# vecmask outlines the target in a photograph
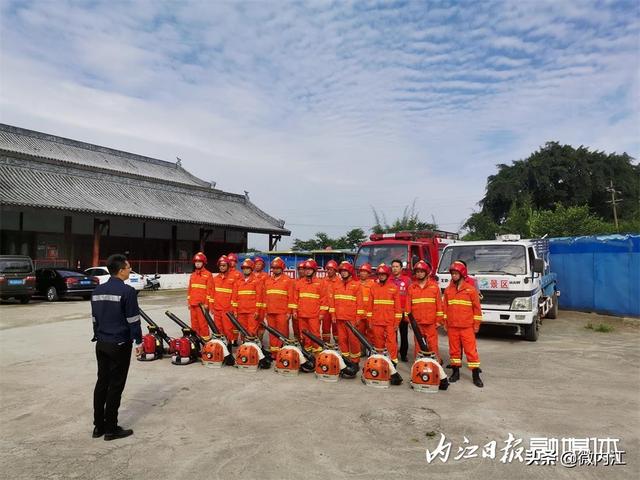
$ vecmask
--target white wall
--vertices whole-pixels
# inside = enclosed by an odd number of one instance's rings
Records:
[[[184,273],[186,274],[164,274],[160,275],[160,289],[164,290],[167,289],[187,289],[190,274]]]

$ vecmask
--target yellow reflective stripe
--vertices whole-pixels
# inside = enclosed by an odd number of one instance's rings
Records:
[[[467,365],[470,366],[479,366],[480,364],[480,362],[467,362]]]
[[[481,315],[477,316],[479,315],[474,315],[473,318],[475,320],[480,320],[480,321],[482,320],[482,316]]]
[[[288,308],[297,308],[297,305],[295,304],[290,303],[286,306],[288,306]]]
[[[436,303],[436,299],[434,298],[414,298],[416,299],[412,299],[412,304],[431,303]]]
[[[335,313],[335,308],[329,308],[329,313]]]
[[[374,300],[373,303],[375,305],[394,305],[394,300]]]
[[[452,300],[448,300],[448,304],[451,305],[459,305],[472,306],[472,301],[454,299]]]
[[[239,295],[253,295],[257,293],[255,290],[240,290],[236,293]]]
[[[329,310],[329,307],[327,306],[320,306],[320,310],[327,311]]]
[[[362,315],[366,314],[364,313],[366,312],[362,309],[358,309],[357,312],[357,314]]]
[[[368,302],[369,298],[370,297],[363,297],[363,302],[366,302],[364,303]]]
[[[193,283],[195,284],[191,284],[192,289],[193,288],[204,289],[208,288],[206,284],[199,284]]]
[[[450,358],[450,361],[453,362],[461,362],[461,359],[459,358]]]
[[[273,294],[276,295],[288,295],[288,291],[284,290],[274,289],[268,289],[266,292],[267,295]]]
[[[319,294],[311,293],[300,293],[299,296],[299,298],[306,298],[319,299],[320,297],[320,295]]]
[[[373,316],[372,312],[367,312],[366,316],[368,317],[372,317]]]
[[[442,312],[436,312],[436,316],[444,316],[444,313]]]
[[[230,289],[218,287],[215,287],[215,291],[226,293],[232,293],[232,290]]]
[[[346,295],[340,294],[336,294],[335,296],[334,294],[334,299],[347,300],[356,301],[356,296]]]
[[[236,302],[231,302],[231,306],[236,307],[238,307],[238,303]]]
[[[398,313],[394,314],[395,318],[402,318],[403,314],[401,313]]]

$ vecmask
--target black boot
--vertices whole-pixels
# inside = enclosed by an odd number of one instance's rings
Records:
[[[472,370],[472,377],[474,385],[475,385],[480,388],[483,388],[484,385],[480,377],[480,373],[482,372],[480,368],[476,368]]]
[[[460,378],[460,372],[459,374],[460,367],[455,367],[456,366],[452,367],[452,371],[453,370],[452,374],[449,378],[449,383],[453,383],[457,382]]]

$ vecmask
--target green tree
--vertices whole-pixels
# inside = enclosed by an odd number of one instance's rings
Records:
[[[371,230],[375,233],[388,233],[401,231],[424,230],[432,230],[437,229],[437,224],[420,221],[419,214],[416,209],[414,200],[412,204],[405,207],[402,216],[396,219],[390,224],[388,223],[384,214],[379,214],[377,210],[372,206],[375,223]]]
[[[566,207],[558,203],[553,210],[543,210],[534,212],[531,218],[531,236],[536,237],[541,237],[545,235],[555,237],[607,234],[614,232],[614,226],[610,223],[605,221],[601,218],[591,213],[587,205]]]
[[[319,250],[325,249],[329,247],[333,249],[346,249],[353,250],[366,239],[366,235],[363,229],[359,228],[356,228],[349,231],[343,236],[336,238],[332,238],[323,232],[316,233],[314,238],[308,240],[294,239],[292,250],[296,251]]]

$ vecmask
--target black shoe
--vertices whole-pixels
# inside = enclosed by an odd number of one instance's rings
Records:
[[[133,429],[124,429],[119,426],[112,432],[105,432],[104,437],[104,441],[109,441],[113,440],[127,437],[133,434]]]
[[[484,385],[480,377],[481,369],[477,368],[472,370],[472,377],[474,385],[475,385],[480,388],[483,388]]]
[[[98,438],[105,434],[104,429],[105,428],[99,427],[95,426],[92,434],[92,438]]]
[[[394,386],[402,384],[403,380],[403,379],[398,372],[397,372],[390,376],[390,385],[394,385]]]
[[[457,382],[460,378],[460,372],[459,374],[460,367],[452,367],[453,371],[452,375],[449,378],[449,383],[453,383]]]

